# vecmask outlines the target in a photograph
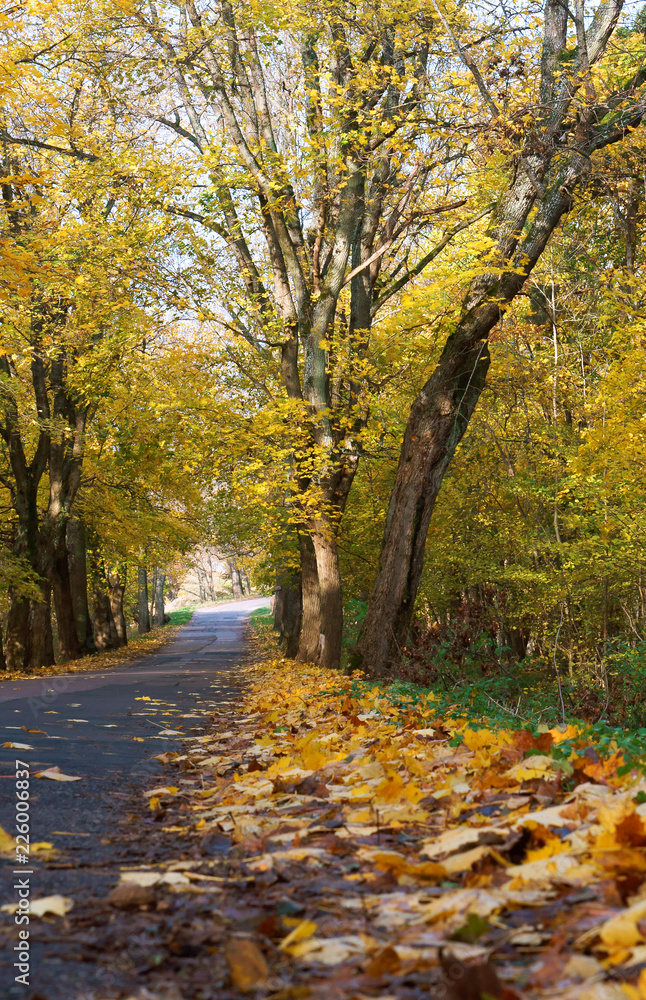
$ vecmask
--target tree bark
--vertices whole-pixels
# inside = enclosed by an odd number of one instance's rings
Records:
[[[82,649],[77,633],[68,561],[68,553],[64,534],[54,549],[51,575],[58,634],[60,660],[64,661],[76,659],[81,656]]]
[[[318,661],[320,646],[321,620],[320,609],[320,591],[316,555],[311,538],[303,531],[299,531],[299,549],[301,573],[302,605],[301,628],[296,658],[300,662],[308,662],[313,663]]]
[[[138,569],[138,633],[143,634],[150,631],[150,622],[148,604],[148,589],[147,572],[145,567],[141,566]]]
[[[92,604],[94,631],[94,639],[97,651],[102,651],[113,648],[113,631],[111,625],[111,614],[109,598],[102,583],[99,579],[95,579],[92,590]]]
[[[240,572],[233,558],[229,558],[228,563],[232,581],[232,591],[234,599],[243,597],[243,592]]]
[[[66,531],[69,572],[71,592],[77,636],[82,649],[91,653],[95,648],[88,599],[87,560],[85,527],[78,518],[69,518]]]
[[[284,613],[285,597],[285,574],[279,571],[276,575],[276,583],[272,605],[273,626],[276,631],[280,632],[282,637],[282,625]]]
[[[540,86],[541,110],[531,144],[525,156],[519,151],[514,177],[497,205],[489,232],[494,242],[498,271],[481,274],[470,283],[454,332],[449,337],[437,368],[412,404],[387,517],[379,567],[358,647],[363,666],[376,675],[391,671],[406,640],[422,569],[425,542],[430,518],[446,469],[466,429],[484,385],[489,359],[486,340],[505,308],[514,299],[541,256],[556,226],[572,204],[574,190],[590,170],[593,151],[621,140],[643,119],[643,100],[638,98],[618,116],[605,123],[606,103],[594,107],[594,92],[589,86],[589,67],[601,58],[621,12],[622,0],[612,0],[599,6],[586,34],[582,20],[577,29],[581,36],[575,64],[566,68],[560,60],[567,38],[567,10],[556,0],[546,3]],[[569,132],[572,101],[581,90],[587,80],[575,140],[562,146]],[[488,94],[483,94],[495,118],[499,113]],[[620,94],[609,97],[610,106],[622,103]],[[483,82],[472,69],[482,94]]]
[[[274,627],[280,634],[280,640],[284,645],[286,657],[295,658],[298,652],[302,609],[302,597],[301,576],[300,572],[293,569],[283,569],[278,571],[273,611],[273,619]]]
[[[292,577],[290,584],[286,590],[283,605],[282,633],[285,644],[285,656],[291,659],[296,658],[299,647],[299,640],[302,612],[302,590],[300,573],[295,573]]]
[[[4,643],[5,657],[8,670],[16,671],[25,670],[27,663],[27,653],[29,641],[29,610],[30,602],[12,589],[9,594],[10,599]]]
[[[116,575],[108,573],[109,593],[109,601],[111,613],[114,624],[116,636],[116,645],[119,647],[127,645],[127,630],[123,607],[126,582],[121,583]]]
[[[165,573],[157,567],[155,575],[155,591],[154,614],[153,622],[155,627],[163,627],[164,623],[164,593]]]
[[[0,671],[7,671],[7,664],[5,656],[3,640],[2,630],[0,627]]]
[[[320,645],[318,663],[325,667],[336,668],[340,665],[343,625],[343,609],[341,580],[337,546],[333,528],[328,522],[319,521],[312,531],[312,540],[315,552],[320,596]]]
[[[29,622],[29,639],[26,660],[26,665],[28,669],[32,670],[50,666],[55,664],[51,617],[51,587],[47,580],[42,586],[42,601],[30,601]]]

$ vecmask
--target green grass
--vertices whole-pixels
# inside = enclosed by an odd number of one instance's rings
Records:
[[[168,612],[170,622],[166,626],[174,626],[186,624],[192,617],[198,605],[183,607],[174,611]]]

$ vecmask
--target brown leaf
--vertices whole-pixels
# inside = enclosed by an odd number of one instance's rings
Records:
[[[323,781],[314,774],[304,779],[294,786],[294,791],[301,795],[315,796],[319,798],[329,798],[330,793]]]
[[[439,958],[443,973],[444,984],[449,995],[455,1000],[484,1000],[489,997],[499,1000],[504,1000],[505,990],[489,960],[486,964],[467,964],[448,954],[444,949],[440,949]]]
[[[112,890],[108,896],[108,902],[113,906],[117,908],[126,910],[131,909],[135,909],[141,906],[150,905],[154,903],[156,899],[156,895],[152,887],[139,885],[134,882],[130,882],[126,881],[119,884]]]
[[[401,963],[398,955],[395,949],[391,946],[386,946],[372,956],[365,970],[367,975],[377,978],[389,973],[395,973],[400,969]]]
[[[265,985],[269,977],[269,969],[265,959],[258,947],[253,941],[247,938],[230,938],[225,945],[225,955],[233,985],[243,993],[249,992]]]

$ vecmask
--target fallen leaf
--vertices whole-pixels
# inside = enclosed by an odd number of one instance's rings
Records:
[[[138,908],[140,906],[151,905],[155,902],[157,897],[151,886],[141,885],[135,882],[129,881],[124,882],[120,882],[110,893],[107,898],[109,903],[116,908],[125,910]]]
[[[35,777],[40,778],[46,778],[58,781],[75,781],[82,780],[81,777],[75,776],[70,776],[65,774],[60,771],[60,767],[56,766],[39,772],[36,772]]]
[[[66,897],[58,894],[42,898],[30,900],[30,916],[40,917],[49,914],[64,916],[73,908],[74,902],[72,898]]]
[[[493,967],[489,962],[485,964],[468,964],[440,949],[439,955],[443,976],[442,984],[448,995],[456,1000],[481,1000],[485,998],[493,1000],[501,1000],[504,995],[504,988]]]
[[[317,928],[317,923],[310,920],[304,920],[297,925],[281,942],[279,946],[281,950],[286,951],[295,944],[308,938],[312,937]]]
[[[255,943],[247,938],[230,938],[225,945],[224,951],[233,986],[244,993],[254,991],[266,985],[269,975],[269,968],[263,954]]]

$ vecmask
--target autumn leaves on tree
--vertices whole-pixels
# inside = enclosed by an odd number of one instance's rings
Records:
[[[11,61],[3,79],[3,254],[2,465],[6,659],[13,667],[53,662],[52,603],[60,657],[76,657],[88,643],[74,568],[74,520],[85,525],[95,606],[146,564],[153,569],[202,541],[247,554],[259,585],[280,581],[277,624],[298,659],[336,668],[344,655],[344,605],[369,600],[360,633],[350,640],[349,661],[375,675],[397,672],[416,608],[437,591],[441,562],[428,585],[423,578],[429,526],[448,524],[442,502],[477,442],[478,419],[496,418],[486,383],[506,323],[555,344],[553,428],[577,407],[559,389],[559,325],[568,282],[568,233],[601,226],[614,203],[603,178],[621,177],[620,159],[631,158],[625,268],[604,294],[621,298],[624,328],[633,323],[639,287],[643,90],[643,34],[612,0],[590,9],[553,2],[497,10],[429,2],[343,4],[192,2],[110,5],[58,14],[44,6],[2,27]],[[501,649],[511,628],[538,646],[588,628],[569,581],[558,596],[544,588],[542,624],[521,615],[508,627],[501,609],[517,599],[498,579],[510,558],[500,552],[477,579],[446,582],[446,609],[435,614],[435,629],[459,607],[478,607],[483,634],[494,629]],[[539,543],[524,537],[521,548],[537,585],[548,571]],[[592,372],[581,348],[586,407],[605,376],[610,355]],[[606,584],[605,640],[621,596]],[[558,462],[575,462],[585,432],[597,433],[588,411],[578,445]],[[541,318],[530,307],[532,281],[543,296]],[[555,547],[567,543],[554,500]],[[444,537],[449,547],[472,529],[464,523]],[[549,246],[551,293],[543,273]]]

